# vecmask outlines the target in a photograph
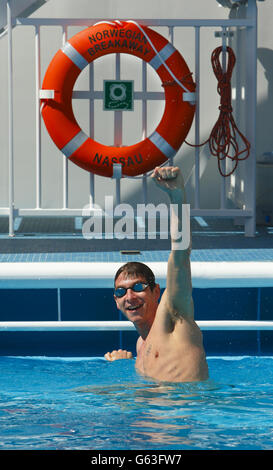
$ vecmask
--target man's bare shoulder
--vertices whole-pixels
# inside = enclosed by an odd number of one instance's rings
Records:
[[[158,306],[154,323],[159,327],[159,326],[167,333],[172,333],[175,329],[183,327],[185,325],[192,326],[196,325],[194,321],[194,312],[193,301],[187,312],[182,311],[181,308],[176,308],[169,299],[167,290],[165,290],[161,298],[161,300]]]

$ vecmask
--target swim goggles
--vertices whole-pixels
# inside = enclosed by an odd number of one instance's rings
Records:
[[[135,292],[142,292],[149,286],[149,282],[148,284],[137,282],[132,286],[127,288],[123,287],[119,287],[115,289],[114,290],[114,295],[119,298],[121,298],[126,294],[128,289],[132,289]]]

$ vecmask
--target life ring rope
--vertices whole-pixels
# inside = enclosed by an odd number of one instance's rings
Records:
[[[201,147],[208,143],[211,155],[217,157],[218,167],[219,172],[222,177],[229,177],[236,169],[240,161],[248,158],[250,154],[251,144],[238,128],[232,114],[233,109],[232,106],[231,85],[232,73],[236,62],[236,58],[232,48],[227,47],[226,51],[228,58],[226,71],[223,70],[220,61],[220,54],[223,53],[223,47],[219,46],[212,52],[211,59],[212,67],[218,83],[217,90],[220,96],[219,116],[208,138],[203,143],[194,145],[185,140],[186,144],[192,147]],[[227,170],[222,167],[222,163],[226,158],[233,162],[232,168]]]
[[[48,130],[55,143],[64,155],[75,163],[88,171],[107,176],[111,176],[109,167],[119,163],[122,167],[122,176],[133,176],[146,173],[155,167],[165,163],[167,159],[173,158],[189,130],[194,114],[194,106],[195,100],[194,85],[187,65],[175,47],[162,36],[132,20],[124,21],[115,20],[96,23],[92,28],[97,28],[100,24],[108,26],[108,32],[112,28],[123,29],[122,33],[128,30],[128,24],[132,24],[132,31],[136,36],[142,34],[144,43],[148,52],[147,58],[142,51],[138,54],[128,48],[125,52],[136,55],[153,67],[160,77],[165,91],[166,100],[164,114],[156,130],[142,141],[132,146],[126,147],[107,147],[91,139],[77,124],[73,114],[71,101],[66,104],[65,100],[64,89],[68,91],[69,100],[72,100],[73,82],[81,71],[95,58],[103,55],[103,51],[98,53],[95,57],[89,60],[85,44],[89,36],[93,34],[91,27],[68,40],[60,50],[63,55],[57,52],[56,69],[50,64],[43,83],[43,92],[51,93],[50,98],[44,98],[41,102],[41,111]],[[116,49],[112,46],[107,53],[122,52],[121,47]],[[168,86],[177,84],[183,93],[178,92],[178,88]],[[94,164],[89,163],[91,150]],[[64,73],[69,73],[71,77],[67,81]],[[94,34],[105,32],[105,30],[95,30]],[[49,89],[48,82],[54,89]],[[59,124],[62,130],[56,129]],[[148,50],[148,43],[152,49]],[[64,70],[60,69],[63,63]],[[165,62],[169,60],[170,66]],[[185,82],[187,77],[187,87]],[[100,168],[103,164],[105,168]],[[50,105],[45,108],[46,104]]]
[[[136,22],[132,20],[128,20],[127,22],[135,25],[139,28],[142,33],[146,38],[155,52],[156,54],[155,59],[156,63],[159,58],[160,63],[159,65],[163,64],[166,69],[172,77],[177,84],[185,91],[192,94],[193,95],[190,91],[190,90],[185,87],[182,82],[178,80],[178,79],[173,73],[166,63],[167,58],[175,51],[175,49],[170,42],[159,52],[158,52],[153,43],[150,39],[149,37],[140,25]],[[150,65],[152,65],[151,60]]]

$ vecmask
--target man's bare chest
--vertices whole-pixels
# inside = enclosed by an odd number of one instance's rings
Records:
[[[139,349],[136,360],[136,368],[142,373],[146,375],[150,375],[152,370],[159,369],[163,364],[161,363],[165,362],[166,356],[166,347],[164,342],[160,342],[156,340],[152,337],[143,342]]]

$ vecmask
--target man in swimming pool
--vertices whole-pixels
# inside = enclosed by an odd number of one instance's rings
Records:
[[[185,249],[177,249],[176,241],[172,236],[171,245],[171,251],[168,261],[166,287],[159,303],[160,293],[160,286],[155,283],[154,275],[148,266],[141,263],[127,263],[118,270],[115,277],[115,287],[114,296],[117,307],[134,325],[139,335],[136,347],[137,354],[135,368],[142,374],[161,381],[178,382],[202,381],[208,379],[208,368],[203,345],[202,334],[194,319],[194,308],[192,294],[190,259],[191,246]],[[183,178],[178,167],[157,167],[151,176],[158,186],[168,194],[172,204],[177,204],[180,208],[185,202],[185,192]],[[109,361],[132,358],[132,353],[124,350],[116,350],[105,354],[105,358]],[[180,229],[182,225],[182,216],[178,214],[178,222]]]

